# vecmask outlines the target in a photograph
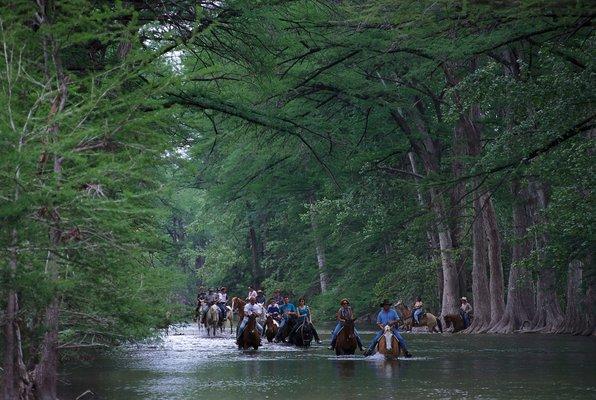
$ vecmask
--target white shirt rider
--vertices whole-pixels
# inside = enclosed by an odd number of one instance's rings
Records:
[[[244,314],[246,319],[249,316],[254,314],[258,317],[262,315],[262,308],[258,303],[252,304],[249,301],[244,307]]]
[[[227,301],[227,293],[223,292],[220,292],[219,295],[219,303],[226,303]]]

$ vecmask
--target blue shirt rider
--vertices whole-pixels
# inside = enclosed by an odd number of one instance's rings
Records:
[[[221,287],[218,294],[217,304],[220,310],[221,316],[221,322],[225,321],[227,314],[227,288],[225,287]]]
[[[279,326],[278,332],[274,340],[276,343],[285,339],[285,327],[288,322],[289,318],[296,318],[299,316],[296,308],[294,304],[290,303],[289,296],[285,294],[284,298],[284,303],[279,308],[280,312],[282,316],[282,319]]]
[[[300,318],[304,318],[306,323],[310,326],[313,336],[317,343],[320,344],[321,342],[318,333],[316,329],[312,323],[310,308],[306,305],[305,298],[301,297],[298,304],[297,310]]]
[[[404,349],[404,353],[406,357],[412,357],[412,356],[407,349],[407,344],[405,340],[398,330],[397,324],[400,318],[397,312],[391,308],[391,303],[385,299],[380,305],[382,308],[378,314],[377,319],[377,325],[380,329],[374,337],[364,355],[367,356],[372,354],[375,352],[375,348],[381,336],[383,335],[385,326],[389,325],[392,329],[393,334],[399,342],[400,346]]]
[[[267,315],[269,315],[275,320],[279,321],[280,318],[279,313],[280,315],[280,310],[278,304],[274,301],[276,300],[272,299],[269,304],[267,308]]]
[[[331,343],[329,349],[329,350],[333,350],[335,347],[337,337],[340,332],[343,328],[344,322],[349,319],[354,319],[353,309],[351,309],[349,299],[345,298],[340,301],[340,307],[336,314],[338,322],[332,333]],[[354,331],[360,351],[364,351],[361,339],[356,329]]]
[[[423,303],[421,297],[417,297],[415,302],[413,306],[413,318],[415,322],[419,325],[420,323],[420,318],[423,313],[424,304]]]

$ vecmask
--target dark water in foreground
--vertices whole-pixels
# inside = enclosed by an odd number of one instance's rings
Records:
[[[157,345],[140,345],[119,350],[86,364],[69,364],[62,369],[61,399],[70,400],[90,388],[96,395],[95,399],[123,400],[190,399],[306,399],[310,400],[373,399],[596,399],[596,339],[555,335],[445,335],[414,334],[406,335],[415,358],[387,361],[377,356],[366,358],[359,355],[337,358],[327,349],[329,336],[324,334],[324,345],[304,350],[278,345],[266,344],[256,352],[241,352],[236,350],[231,337],[207,338],[193,326],[179,328]],[[363,331],[366,341],[370,340],[373,331]]]

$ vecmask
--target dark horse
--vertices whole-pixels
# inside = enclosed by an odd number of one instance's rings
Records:
[[[458,314],[448,314],[444,316],[444,318],[445,324],[448,329],[452,324],[453,328],[453,333],[455,333],[461,331],[465,329],[465,325],[462,317]]]
[[[289,342],[299,347],[309,347],[311,342],[313,338],[313,333],[310,324],[306,318],[302,316],[298,321],[295,326],[290,333],[289,338]]]
[[[268,342],[272,342],[277,333],[278,329],[278,325],[276,321],[271,317],[273,316],[267,316],[265,324],[265,335],[267,339]]]
[[[257,350],[260,344],[260,334],[256,324],[256,317],[253,315],[249,315],[247,323],[241,336],[237,340],[237,344],[239,349],[247,350],[250,346],[255,350]]]
[[[358,346],[358,344],[354,329],[354,319],[346,319],[343,325],[343,329],[339,333],[336,340],[335,350],[337,355],[353,355],[355,351]]]

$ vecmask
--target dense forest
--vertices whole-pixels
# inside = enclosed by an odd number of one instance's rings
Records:
[[[58,362],[86,351],[155,335],[156,329],[189,317],[199,286],[227,286],[232,294],[245,294],[248,285],[307,297],[317,319],[331,319],[340,298],[349,297],[359,315],[374,310],[380,299],[411,301],[421,295],[429,310],[442,315],[457,312],[461,295],[471,298],[475,318],[466,333],[542,332],[594,335],[596,324],[596,273],[593,260],[594,228],[595,65],[594,4],[588,1],[443,1],[237,0],[223,1],[159,0],[87,1],[9,0],[0,7],[0,229],[3,399],[56,399]]]

